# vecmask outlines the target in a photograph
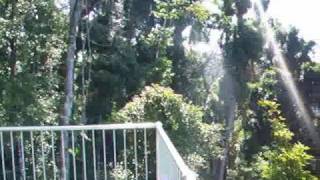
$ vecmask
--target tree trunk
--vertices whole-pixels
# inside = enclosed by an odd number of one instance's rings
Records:
[[[225,104],[224,108],[225,124],[225,128],[226,128],[224,136],[225,140],[224,148],[223,153],[223,158],[219,159],[214,162],[215,167],[214,170],[214,179],[217,180],[224,180],[226,175],[226,171],[228,158],[230,147],[230,142],[233,134],[234,128],[234,124],[237,107],[237,103],[235,91],[235,85],[236,83],[230,71],[226,71],[226,73],[224,76],[223,83],[221,84],[221,88],[223,92],[221,95],[224,100]]]
[[[72,113],[73,103],[74,93],[73,95],[74,73],[74,65],[76,49],[76,38],[77,36],[79,23],[81,15],[81,4],[79,0],[70,0],[70,17],[69,34],[67,54],[66,63],[66,71],[65,92],[65,99],[63,113],[61,117],[60,125],[69,125]],[[61,168],[60,179],[64,180],[69,179],[70,166],[70,162],[68,150],[69,144],[68,138],[68,134],[65,132],[61,134]]]
[[[10,77],[13,78],[15,77],[16,73],[16,43],[16,39],[14,35],[12,36],[14,37],[10,37],[9,41],[10,51],[10,57],[9,61],[10,71]],[[11,4],[12,7],[10,17],[11,20],[14,21],[16,10],[16,0],[13,0]]]
[[[10,51],[11,49],[10,56],[10,77],[13,78],[15,77],[16,73],[16,45],[15,40],[13,37],[12,40],[11,38],[9,42],[10,44]]]

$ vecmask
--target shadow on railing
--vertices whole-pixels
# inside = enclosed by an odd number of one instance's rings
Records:
[[[54,179],[92,180],[109,179],[136,179],[179,180],[195,180],[197,175],[188,168],[163,129],[161,123],[136,123],[97,125],[69,126],[41,126],[19,127],[0,127],[0,147],[1,151],[0,160],[0,179],[6,180],[27,179]]]

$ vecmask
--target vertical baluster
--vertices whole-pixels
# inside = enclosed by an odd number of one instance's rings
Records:
[[[127,152],[126,147],[126,130],[123,130],[123,141],[124,145],[123,143],[124,149],[124,161],[125,175],[126,175],[125,178],[127,180],[128,179],[127,164],[127,157],[126,150]]]
[[[94,180],[97,180],[96,165],[96,156],[95,141],[95,132],[96,131],[92,130],[92,143],[93,157],[93,161],[94,175]]]
[[[44,145],[43,130],[42,132],[41,130],[40,134],[41,144],[41,148],[42,162],[43,177],[44,180],[46,180],[46,174],[45,161],[44,146]]]
[[[82,150],[83,154],[82,152],[83,160],[83,166],[84,180],[87,180],[87,175],[86,168],[87,170],[86,165],[86,151],[85,147],[86,149],[85,144],[85,134],[83,130],[82,131]]]
[[[4,152],[3,137],[3,132],[0,132],[1,147],[1,154],[2,166],[3,180],[6,180],[6,172],[5,163]]]
[[[36,180],[36,168],[35,159],[34,144],[33,135],[33,131],[30,131],[30,136],[31,146],[32,162],[33,176],[33,180]]]
[[[56,180],[56,174],[57,170],[56,169],[55,154],[55,148],[54,135],[54,131],[51,131],[51,142],[52,150],[51,148],[52,154],[52,158],[53,172],[53,180]]]
[[[117,163],[116,150],[116,133],[114,129],[113,132],[113,153],[114,159],[113,157],[114,161],[114,168],[115,168],[117,164],[115,163]]]
[[[10,137],[11,149],[12,163],[13,178],[15,180],[16,180],[16,171],[15,162],[14,149],[13,134],[13,133],[14,132],[10,131]]]
[[[148,180],[148,159],[147,144],[147,138],[146,127],[144,130],[144,151],[145,165],[145,174],[146,180]]]
[[[73,172],[74,180],[78,179],[77,178],[76,162],[76,158],[75,147],[75,143],[74,132],[72,129],[71,133],[72,139],[71,138],[72,142],[72,148],[73,162]]]
[[[22,166],[22,167],[23,175],[22,173],[23,179],[24,180],[26,180],[25,164],[25,160],[24,149],[24,140],[23,133],[21,130],[20,135],[20,139],[21,143],[20,141],[21,151]]]
[[[137,149],[137,131],[138,130],[134,129],[134,149],[135,163],[135,179],[138,180],[138,164]]]
[[[104,166],[104,179],[107,180],[107,173],[106,158],[106,144],[105,139],[106,141],[105,134],[105,130],[103,130],[103,156],[104,160],[103,158]]]
[[[65,149],[66,151],[65,147],[66,149],[65,144],[65,137],[67,133],[68,132],[64,132],[62,129],[61,132],[61,157],[62,161],[61,164],[62,164],[61,169],[61,173],[65,179],[66,177],[66,162]]]

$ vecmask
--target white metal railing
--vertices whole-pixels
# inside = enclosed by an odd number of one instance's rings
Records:
[[[197,174],[194,172],[190,170],[181,157],[171,141],[167,135],[162,127],[162,123],[157,123],[156,131],[157,157],[157,179],[162,180],[177,180],[181,179],[186,180],[194,180],[197,178]]]
[[[0,157],[1,161],[0,166],[0,179],[7,180],[33,179],[54,180],[58,179],[87,180],[96,180],[119,179],[123,178],[127,180],[149,179],[166,180],[195,180],[197,175],[188,168],[163,129],[161,123],[133,123],[119,124],[97,125],[63,126],[40,126],[18,127],[0,127],[0,146],[1,152]]]

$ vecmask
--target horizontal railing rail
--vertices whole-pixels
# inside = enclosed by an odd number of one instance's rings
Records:
[[[27,179],[55,179],[92,180],[109,179],[146,179],[169,180],[192,180],[196,179],[196,174],[188,168],[163,129],[161,123],[127,123],[123,124],[88,125],[66,126],[37,126],[15,127],[0,127],[0,141],[1,157],[0,179],[6,180]]]
[[[148,129],[152,128],[156,128],[157,124],[155,123],[124,123],[122,124],[109,124],[89,125],[79,125],[59,126],[25,126],[19,127],[15,126],[11,127],[0,127],[0,132],[20,131],[60,131],[79,130],[113,130],[132,129],[141,129],[145,128]]]

